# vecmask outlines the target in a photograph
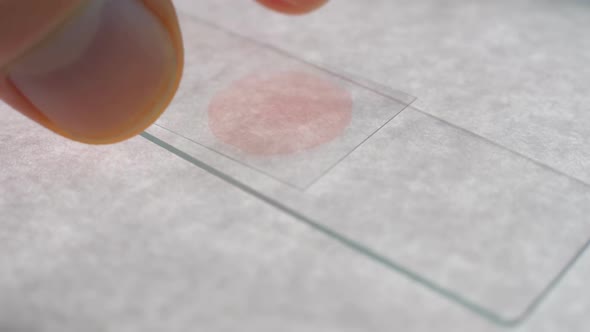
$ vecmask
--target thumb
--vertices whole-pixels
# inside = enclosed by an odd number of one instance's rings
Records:
[[[57,133],[80,142],[100,144],[117,142],[138,134],[156,120],[172,99],[180,79],[183,62],[183,49],[176,14],[170,0],[0,0],[0,98],[25,115]]]

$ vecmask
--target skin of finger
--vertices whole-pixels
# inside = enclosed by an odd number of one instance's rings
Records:
[[[305,14],[314,11],[328,2],[328,0],[255,0],[265,6],[269,8],[286,14],[297,15]]]
[[[174,96],[180,82],[183,69],[184,52],[181,34],[175,10],[170,0],[141,0],[149,11],[161,20],[163,26],[167,31],[173,44],[177,58],[174,76],[174,82],[166,89],[159,92],[159,96],[157,104],[153,106],[156,111],[152,112],[146,112],[148,119],[142,119],[141,123],[153,123],[163,112]],[[0,71],[0,99],[30,118],[47,128],[63,136],[76,140],[79,139],[76,137],[72,137],[66,132],[57,127],[34,106]],[[104,144],[113,143],[127,139],[136,135],[142,128],[130,128],[128,133],[114,137],[110,140],[92,141],[83,141],[86,143]],[[33,45],[28,45],[27,49],[32,47],[37,43],[45,39],[34,40]],[[44,39],[51,34],[51,30],[45,33]],[[70,15],[75,15],[76,10],[69,11]],[[59,22],[53,26],[57,27],[64,22]],[[67,16],[63,21],[67,21]],[[76,7],[77,10],[82,7]]]
[[[175,8],[170,0],[142,0],[146,7],[160,19],[163,25],[167,30],[173,43],[177,59],[176,64],[177,64],[174,82],[167,91],[163,91],[160,100],[160,104],[156,106],[160,111],[152,113],[152,119],[148,120],[149,123],[153,123],[159,118],[166,108],[171,102],[177,91],[181,81],[184,68],[184,49],[182,36],[178,18]]]
[[[30,118],[53,131],[60,133],[59,129],[51,124],[46,117],[35,108],[6,78],[4,67],[33,46],[41,42],[52,31],[57,29],[65,21],[81,8],[84,2],[80,0],[0,0],[0,99]]]
[[[78,0],[0,0],[0,68],[18,56],[32,45],[34,45],[46,36],[49,31],[53,30],[82,5],[86,1]]]

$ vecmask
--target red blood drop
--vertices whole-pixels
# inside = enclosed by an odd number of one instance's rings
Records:
[[[287,71],[270,74],[253,74],[235,82],[231,86],[215,95],[209,106],[209,125],[212,132],[219,140],[250,154],[265,155],[287,154],[309,149],[325,144],[341,135],[350,123],[352,115],[352,98],[349,92],[334,83],[306,72],[294,71]]]

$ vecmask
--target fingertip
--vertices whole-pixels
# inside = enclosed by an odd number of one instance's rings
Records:
[[[169,5],[164,12],[152,12],[163,8],[149,5],[149,0],[104,0],[90,3],[60,29],[7,67],[1,97],[18,110],[34,120],[57,133],[77,141],[93,144],[105,144],[118,142],[139,134],[159,117],[173,97],[179,83],[182,70],[182,46],[177,25],[170,23],[177,23],[173,8]]]
[[[321,7],[326,4],[329,0],[255,0],[265,6],[276,11],[286,14],[295,15],[299,15],[306,14],[315,10]]]

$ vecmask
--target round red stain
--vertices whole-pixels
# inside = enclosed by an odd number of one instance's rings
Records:
[[[327,80],[305,72],[295,71],[287,71],[270,74],[253,74],[237,81],[226,89],[216,94],[210,104],[208,112],[210,129],[219,140],[250,154],[267,155],[287,154],[313,148],[337,138],[344,132],[351,120],[353,103],[350,93],[341,87]]]

